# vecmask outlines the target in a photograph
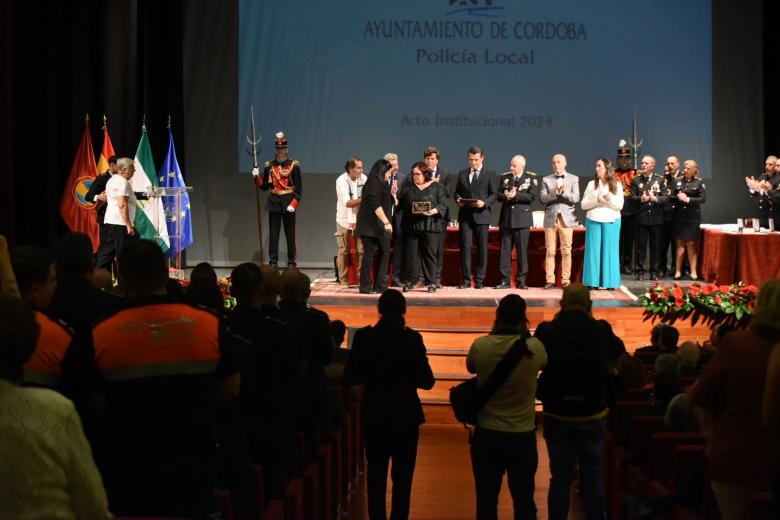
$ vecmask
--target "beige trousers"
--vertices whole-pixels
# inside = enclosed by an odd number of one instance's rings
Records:
[[[348,279],[347,272],[347,268],[349,260],[348,237],[350,231],[337,223],[335,234],[338,248],[337,257],[337,267],[339,280],[341,284],[347,284]],[[359,272],[362,261],[364,251],[362,241],[360,237],[356,237],[358,261],[357,270]]]
[[[544,227],[546,252],[546,283],[551,284],[555,284],[555,265],[557,238],[560,237],[560,248],[562,261],[561,265],[562,285],[565,286],[570,283],[572,262],[571,252],[572,246],[573,228],[565,226],[562,218],[559,214],[553,227]]]

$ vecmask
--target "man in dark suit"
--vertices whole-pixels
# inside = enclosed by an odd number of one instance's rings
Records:
[[[393,228],[392,239],[393,254],[392,259],[392,271],[391,286],[402,286],[407,281],[401,280],[401,276],[404,271],[402,267],[404,237],[402,226],[403,213],[401,208],[397,203],[398,194],[402,192],[408,180],[408,175],[400,172],[399,167],[398,156],[394,153],[386,153],[383,158],[389,162],[392,168],[390,177],[387,181],[391,190],[393,197],[393,204],[391,208],[392,218],[391,220]]]
[[[512,249],[516,248],[518,270],[516,284],[519,289],[527,289],[526,279],[528,271],[527,248],[533,220],[531,205],[535,198],[539,186],[536,174],[531,172],[524,172],[526,161],[522,155],[517,155],[510,161],[510,171],[499,177],[497,200],[501,205],[501,211],[499,219],[500,249],[500,263],[501,281],[497,289],[510,289],[510,283],[512,267],[511,263]]]
[[[452,197],[449,173],[439,167],[439,163],[441,155],[437,147],[432,146],[424,149],[424,161],[431,170],[431,178],[440,184],[444,189],[445,196],[448,200]],[[439,235],[439,240],[437,256],[436,277],[436,283],[439,288],[441,287],[441,281],[445,248],[445,243],[447,232],[447,227],[450,217],[449,201],[447,208],[443,216],[443,221],[444,229]]]
[[[477,249],[477,263],[475,277],[475,288],[480,289],[484,287],[483,283],[486,272],[487,259],[488,230],[491,219],[491,207],[497,196],[496,176],[494,171],[483,168],[484,153],[481,147],[473,146],[468,150],[469,167],[459,172],[454,198],[459,207],[458,218],[460,233],[461,262],[463,282],[457,287],[463,289],[471,287],[471,249],[474,235],[476,235]]]
[[[95,212],[99,229],[99,244],[96,256],[96,267],[103,269],[110,269],[114,256],[114,251],[109,249],[110,241],[106,235],[108,228],[104,226],[103,222],[107,206],[107,197],[105,191],[107,182],[113,174],[118,173],[117,164],[118,156],[114,155],[108,159],[109,171],[99,175],[94,179],[85,196],[85,201],[96,204]]]

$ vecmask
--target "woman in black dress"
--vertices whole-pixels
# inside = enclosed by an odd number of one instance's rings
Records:
[[[392,226],[389,215],[393,199],[388,181],[391,171],[391,165],[387,160],[381,159],[374,163],[368,176],[362,192],[362,198],[356,221],[355,234],[361,238],[364,248],[364,254],[360,271],[360,293],[371,294],[384,291],[387,287],[388,268],[390,247],[389,236],[392,231]],[[372,284],[372,272],[374,253],[379,250],[379,262],[377,274]]]
[[[691,279],[698,280],[697,271],[698,243],[700,235],[701,213],[700,205],[706,201],[704,180],[700,178],[697,162],[688,159],[684,164],[683,177],[673,181],[671,195],[674,201],[675,238],[677,243],[675,280],[680,280],[684,255],[687,251],[691,274]]]
[[[431,179],[431,171],[425,162],[417,162],[412,167],[410,175],[412,182],[407,184],[400,197],[399,204],[402,208],[404,229],[403,236],[407,239],[403,249],[405,257],[404,264],[408,270],[404,278],[408,281],[404,286],[404,292],[410,291],[414,286],[420,267],[429,292],[436,292],[436,275],[439,241],[439,233],[446,232],[446,225],[442,217],[446,210],[446,196],[443,186]],[[427,211],[419,206],[428,206]]]

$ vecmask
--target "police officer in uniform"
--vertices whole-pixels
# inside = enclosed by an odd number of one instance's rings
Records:
[[[499,218],[500,252],[500,265],[501,281],[497,289],[509,289],[512,269],[511,263],[512,249],[516,248],[517,262],[517,270],[516,287],[520,289],[528,288],[526,281],[528,270],[527,250],[530,233],[530,229],[533,225],[531,206],[536,196],[539,184],[535,173],[524,171],[526,160],[522,155],[517,155],[510,161],[510,171],[500,175],[497,199],[501,206],[501,210]]]
[[[664,177],[666,188],[667,200],[664,206],[664,219],[660,244],[660,252],[659,260],[660,276],[672,276],[675,264],[676,252],[674,232],[674,200],[671,194],[677,180],[683,177],[680,168],[680,162],[676,155],[670,155],[666,161]],[[672,253],[670,262],[667,270],[667,265],[668,253],[671,248]]]
[[[617,166],[615,170],[615,176],[622,186],[624,194],[624,204],[621,210],[620,246],[620,261],[622,274],[631,274],[633,270],[633,257],[635,245],[637,205],[631,199],[631,183],[637,172],[631,165],[631,156],[629,148],[627,148],[625,140],[620,140],[617,152]]]
[[[700,205],[706,201],[706,187],[703,180],[699,176],[698,164],[692,160],[687,160],[684,164],[683,176],[675,180],[671,193],[671,197],[674,202],[675,228],[675,238],[677,243],[675,280],[681,280],[683,258],[687,249],[692,281],[698,279],[697,270],[698,243],[700,236],[701,212]]]
[[[263,173],[261,179],[257,169],[252,170],[256,183],[263,191],[272,190],[266,202],[269,215],[269,265],[278,266],[278,245],[282,224],[284,229],[287,246],[288,268],[296,268],[297,251],[295,227],[296,223],[295,214],[301,198],[302,192],[301,172],[299,162],[288,159],[288,142],[283,132],[277,132],[275,142],[275,160],[265,162]]]
[[[761,227],[768,228],[769,219],[773,217],[777,209],[774,204],[772,195],[772,191],[777,189],[780,184],[780,175],[776,174],[777,157],[771,155],[766,158],[765,165],[765,172],[761,174],[758,178],[750,177],[745,178],[750,194],[757,199],[757,203],[755,213],[755,217],[759,219],[759,223]]]
[[[636,267],[635,272],[637,280],[645,280],[645,253],[649,245],[649,275],[654,280],[659,280],[658,261],[660,241],[663,225],[663,208],[667,198],[664,178],[654,172],[656,161],[651,155],[645,155],[642,159],[641,164],[643,172],[632,179],[631,186],[631,199],[638,208],[636,219],[637,223],[636,252],[635,261]]]

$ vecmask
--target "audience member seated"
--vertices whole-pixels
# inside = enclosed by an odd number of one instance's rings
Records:
[[[97,520],[113,518],[107,507],[106,494],[77,414],[71,402],[59,394],[47,389],[19,387],[24,365],[35,349],[40,327],[31,308],[22,300],[0,295],[0,459],[2,478],[0,489],[0,517],[18,519],[64,518]]]
[[[227,318],[227,323],[231,330],[247,338],[251,343],[242,365],[240,399],[243,418],[254,462],[264,466],[266,494],[272,500],[282,498],[285,466],[291,462],[295,425],[294,403],[288,398],[298,381],[299,365],[291,328],[285,323],[264,313],[262,306],[265,286],[262,269],[254,263],[245,263],[234,268],[231,274],[231,295],[237,299],[237,305]]]
[[[699,364],[701,356],[701,349],[697,343],[693,341],[685,341],[680,346],[677,353],[680,364],[680,377],[685,378],[698,377],[701,371]]]
[[[626,390],[642,389],[646,384],[648,375],[646,365],[639,359],[627,353],[625,353],[618,358],[616,365],[616,382],[618,395],[622,397]]]
[[[263,276],[263,300],[261,308],[266,315],[283,320],[278,304],[279,297],[281,292],[281,275],[277,267],[264,264],[260,266]]]
[[[702,353],[699,362],[700,367],[703,367],[712,357],[716,353],[721,340],[730,332],[737,330],[734,326],[722,323],[714,326],[711,331],[710,336],[708,341],[705,341],[702,347]]]
[[[368,516],[372,519],[386,519],[386,489],[388,468],[392,460],[392,505],[390,519],[405,520],[409,515],[412,481],[415,465],[420,424],[425,420],[421,403],[417,394],[417,388],[430,389],[434,384],[434,377],[427,358],[425,346],[419,333],[405,326],[406,300],[400,292],[391,289],[385,291],[378,300],[379,321],[374,325],[363,328],[356,332],[344,374],[345,384],[364,386],[362,416],[367,472]]]
[[[761,409],[768,364],[773,348],[780,338],[780,280],[771,280],[762,286],[758,294],[755,313],[747,330],[728,333],[719,344],[717,352],[703,370],[701,377],[691,390],[691,401],[714,415],[709,446],[710,456],[709,472],[713,489],[723,520],[744,519],[749,493],[756,491],[770,491],[772,474],[780,446],[762,424]]]
[[[677,349],[677,343],[679,339],[679,332],[675,327],[661,323],[657,323],[651,330],[651,341],[650,345],[644,346],[637,349],[635,353],[653,353],[657,354],[666,353],[676,353]]]
[[[663,353],[656,358],[653,385],[653,390],[651,398],[653,404],[654,412],[659,415],[665,415],[670,400],[680,392],[680,363],[679,359],[675,354]]]
[[[205,307],[220,315],[225,313],[224,300],[220,289],[218,283],[217,275],[212,266],[207,262],[202,262],[197,265],[193,269],[190,275],[190,282],[185,291],[184,300],[187,304]]]
[[[163,252],[153,241],[139,240],[126,244],[119,256],[119,274],[128,299],[128,308],[97,325],[92,333],[96,362],[104,380],[106,430],[110,432],[102,472],[107,484],[111,509],[120,516],[165,516],[205,519],[219,510],[215,495],[216,403],[237,397],[239,383],[237,354],[231,351],[233,344],[213,313],[173,301],[166,293],[168,270]]]
[[[764,426],[774,437],[776,441],[780,435],[780,346],[775,343],[767,368],[767,379],[764,393],[762,409],[762,417]],[[774,461],[773,495],[774,494],[775,508],[780,508],[780,456]]]
[[[166,282],[165,289],[165,293],[169,298],[170,301],[177,302],[185,302],[185,293],[180,281],[173,278],[168,278]]]

